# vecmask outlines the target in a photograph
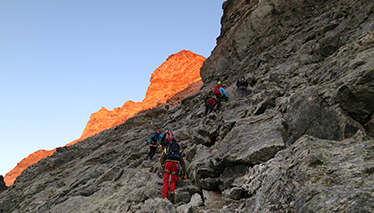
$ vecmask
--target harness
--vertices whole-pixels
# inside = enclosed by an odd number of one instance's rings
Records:
[[[179,169],[176,170],[178,171],[172,172],[171,173],[168,169],[164,169],[164,172],[166,172],[172,175],[175,174],[173,175],[178,175],[178,173]],[[172,162],[179,163],[179,161],[170,160],[166,160]]]
[[[177,172],[170,172],[169,170],[165,169],[164,168],[164,172],[166,172],[172,175],[177,175],[179,173]]]

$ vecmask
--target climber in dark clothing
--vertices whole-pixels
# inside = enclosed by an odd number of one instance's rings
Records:
[[[244,97],[248,95],[248,89],[247,91],[248,84],[247,80],[242,76],[243,77],[239,78],[236,84],[237,87],[239,91],[239,95],[240,97]]]
[[[159,129],[157,132],[152,135],[153,136],[149,138],[150,153],[149,151],[148,156],[148,160],[151,160],[154,155],[155,155],[158,145],[157,146],[157,141],[161,139],[163,136],[162,137],[161,132]]]
[[[216,104],[216,100],[210,95],[208,95],[205,99],[205,109],[204,116],[208,115],[209,114],[214,111],[214,108]]]

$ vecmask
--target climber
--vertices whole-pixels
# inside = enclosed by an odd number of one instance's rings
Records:
[[[160,147],[163,151],[164,149],[170,142],[175,141],[174,136],[172,132],[173,131],[167,130],[166,130],[164,135],[163,135],[161,139],[161,143]]]
[[[248,95],[248,89],[247,91],[248,84],[247,80],[246,80],[243,75],[241,78],[239,78],[236,84],[237,88],[238,88],[239,94],[240,97],[244,97]]]
[[[164,178],[162,191],[162,195],[164,199],[169,200],[173,203],[174,201],[174,191],[176,187],[176,184],[179,179],[178,173],[179,163],[182,168],[182,178],[187,179],[186,171],[185,166],[185,162],[183,158],[180,153],[180,145],[174,140],[173,140],[166,146],[160,158],[160,164],[164,172]],[[171,174],[170,187],[170,192],[169,189],[169,178]]]
[[[148,154],[148,160],[151,160],[152,158],[155,154],[158,146],[157,144],[158,140],[159,140],[164,136],[160,134],[162,133],[161,132],[160,130],[156,130],[158,131],[152,135],[149,139],[148,141],[149,143],[150,148],[150,152]]]
[[[207,95],[205,99],[204,98],[205,105],[205,109],[204,116],[205,116],[209,114],[214,111],[214,108],[216,104],[216,100],[210,95]]]
[[[217,107],[216,107],[218,112],[219,111],[221,106],[221,102],[223,99],[226,103],[228,100],[229,99],[227,94],[224,88],[221,83],[221,81],[220,80],[217,84],[217,86],[213,88],[213,93],[216,97]]]

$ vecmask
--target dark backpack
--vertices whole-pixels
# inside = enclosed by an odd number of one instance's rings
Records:
[[[208,96],[203,100],[205,100],[205,104],[208,105],[210,105],[215,106],[216,102],[216,100],[210,96]]]
[[[248,83],[244,77],[242,77],[238,80],[237,85],[237,87],[243,86],[247,87],[248,85]]]
[[[180,160],[180,147],[178,143],[174,141],[174,142],[169,143],[167,147],[166,148],[166,159],[175,160]]]
[[[156,143],[159,136],[159,133],[154,133],[152,137],[151,135],[151,141],[154,143]]]

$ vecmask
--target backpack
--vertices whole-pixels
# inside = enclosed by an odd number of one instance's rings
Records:
[[[216,103],[216,100],[210,96],[207,96],[205,99],[205,104],[211,104],[213,107]]]
[[[239,80],[239,84],[244,84],[246,81],[244,77],[241,77]]]
[[[165,135],[165,141],[163,142],[169,142],[169,143],[173,141],[174,139],[173,133],[171,131],[167,131]]]
[[[151,135],[151,141],[154,143],[156,143],[159,136],[159,133],[154,133],[152,137]]]
[[[216,95],[217,95],[221,93],[219,90],[220,86],[217,86],[213,88],[213,94]]]
[[[178,143],[174,141],[174,142],[169,143],[166,149],[166,159],[175,160],[180,160],[180,151],[179,153],[180,147]]]

